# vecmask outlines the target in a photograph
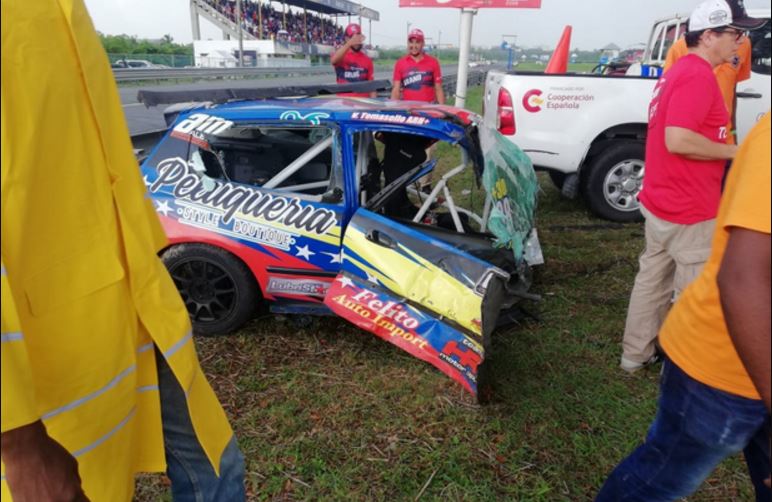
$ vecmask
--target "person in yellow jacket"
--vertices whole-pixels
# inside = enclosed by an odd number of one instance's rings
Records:
[[[137,471],[167,471],[175,500],[244,500],[244,463],[226,416],[199,365],[187,313],[174,284],[156,254],[167,242],[149,199],[134,156],[112,71],[82,0],[2,0],[2,128],[2,415],[1,419],[2,501],[92,500],[109,502],[131,500]]]

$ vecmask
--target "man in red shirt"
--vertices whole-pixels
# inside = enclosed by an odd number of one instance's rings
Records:
[[[345,43],[336,50],[331,56],[331,61],[336,73],[336,82],[339,84],[345,84],[373,80],[374,76],[373,63],[369,56],[362,50],[365,37],[361,32],[361,28],[358,24],[352,23],[345,28]],[[365,93],[341,93],[340,96],[361,97],[375,97],[375,92]]]
[[[682,58],[657,82],[649,109],[644,185],[639,198],[645,220],[646,247],[639,260],[640,268],[635,280],[627,316],[620,367],[626,371],[633,372],[657,360],[656,337],[672,302],[676,300],[681,292],[699,273],[708,256],[720,197],[725,163],[734,157],[737,147],[727,143],[729,116],[724,100],[713,72],[714,68],[732,59],[746,34],[747,26],[755,24],[746,17],[733,18],[731,9],[725,0],[706,0],[697,7],[690,17],[685,40],[690,53]]]
[[[434,58],[424,53],[424,33],[419,29],[412,29],[408,36],[408,54],[395,62],[391,99],[397,100],[402,99],[412,101],[421,101],[444,104],[445,100],[444,92],[442,88],[442,77],[439,62]]]
[[[731,61],[720,64],[713,70],[727,107],[731,120],[729,125],[731,129],[727,137],[727,143],[736,143],[735,136],[736,87],[738,83],[750,79],[751,72],[752,49],[750,39],[744,36],[735,56]],[[682,36],[668,50],[663,72],[667,73],[677,60],[688,54],[688,49]],[[754,19],[748,17],[743,0],[726,0],[732,11],[733,19],[741,18]],[[755,19],[744,27],[751,30],[760,28],[766,23],[766,19]]]

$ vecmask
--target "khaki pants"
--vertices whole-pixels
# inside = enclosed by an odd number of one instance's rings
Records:
[[[636,276],[628,310],[623,340],[623,357],[633,362],[644,363],[650,359],[656,351],[655,342],[660,328],[671,305],[690,282],[697,277],[710,253],[710,249],[715,223],[715,219],[689,225],[671,223],[654,216],[641,205],[641,211],[645,218],[645,248],[639,258],[639,270]]]

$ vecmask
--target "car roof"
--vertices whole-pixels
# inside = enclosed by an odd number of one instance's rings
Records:
[[[240,101],[187,110],[191,112],[202,112],[236,122],[253,120],[280,121],[296,120],[308,122],[343,122],[424,127],[446,133],[449,126],[461,128],[481,122],[479,116],[467,110],[451,106],[418,102],[332,96],[322,96],[305,98]]]

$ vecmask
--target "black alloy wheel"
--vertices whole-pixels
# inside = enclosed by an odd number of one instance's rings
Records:
[[[260,299],[257,284],[251,272],[246,265],[225,250],[205,244],[193,243],[175,245],[162,254],[162,259],[177,287],[188,311],[196,334],[209,336],[229,333],[239,328],[253,316]]]

